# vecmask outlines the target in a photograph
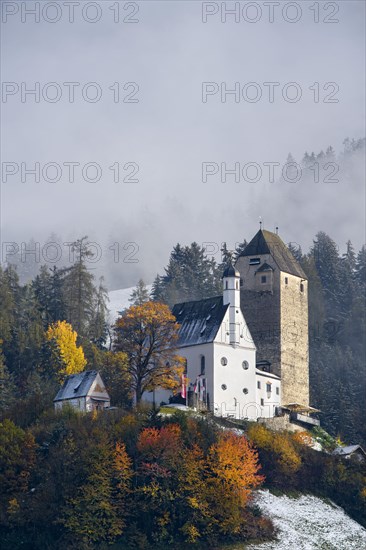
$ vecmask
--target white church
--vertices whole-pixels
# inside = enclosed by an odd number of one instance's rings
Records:
[[[223,295],[201,300],[176,304],[172,311],[180,326],[179,333],[178,352],[186,361],[186,375],[190,383],[188,393],[193,399],[193,405],[198,409],[212,410],[216,416],[240,418],[251,420],[273,417],[280,404],[281,388],[281,379],[274,374],[266,371],[266,361],[259,369],[256,363],[256,348],[240,306],[240,273],[230,264],[223,273]],[[159,389],[154,397],[157,402],[168,400],[168,392]]]
[[[186,375],[189,381],[188,404],[199,410],[208,410],[219,416],[252,420],[285,418],[301,425],[319,425],[319,420],[310,416],[318,411],[309,405],[308,280],[302,268],[278,234],[265,230],[261,227],[237,259],[235,267],[230,264],[223,273],[223,296],[178,304],[173,307],[172,312],[180,326],[179,330],[178,353],[186,359]],[[160,390],[155,392],[154,399],[157,404],[170,400],[167,392]],[[145,394],[144,398],[152,399],[151,394]]]

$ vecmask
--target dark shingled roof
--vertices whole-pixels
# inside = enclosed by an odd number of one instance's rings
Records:
[[[212,298],[196,301],[187,302],[174,305],[172,312],[180,325],[178,346],[189,346],[207,343],[213,341],[223,320],[225,314],[229,306],[223,304],[223,300],[222,296],[218,296]]]
[[[54,401],[57,401],[75,398],[85,397],[87,394],[98,373],[97,371],[87,371],[68,376],[65,381],[62,387],[57,394]]]
[[[240,273],[239,272],[232,264],[233,263],[229,263],[229,264],[225,269],[223,273],[222,278],[229,277],[240,277]]]
[[[273,258],[276,264],[281,271],[306,279],[307,278],[302,268],[285,244],[277,234],[264,230],[259,230],[254,237],[246,247],[240,256],[256,256],[270,254]]]

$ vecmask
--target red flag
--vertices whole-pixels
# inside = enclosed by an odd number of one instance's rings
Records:
[[[182,385],[181,390],[181,396],[184,400],[186,397],[186,379],[184,374],[182,374],[182,378],[181,381]]]

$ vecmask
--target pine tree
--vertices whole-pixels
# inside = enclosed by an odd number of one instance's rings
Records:
[[[66,270],[63,287],[66,306],[67,320],[81,337],[88,337],[88,332],[94,316],[94,308],[96,291],[93,283],[94,277],[88,270],[86,264],[87,260],[93,256],[86,236],[72,243],[71,250],[76,256],[74,264]]]
[[[6,366],[5,362],[5,358],[2,351],[2,340],[0,340],[0,413],[10,408],[14,402],[15,396],[15,386],[12,377],[9,372]]]
[[[205,298],[219,294],[221,291],[217,267],[215,260],[206,256],[204,249],[194,242],[189,246],[182,247],[179,243],[175,246],[170,256],[168,265],[165,269],[165,276],[155,279],[153,286],[152,296],[156,301],[159,294],[159,300],[170,305],[180,302]]]
[[[93,317],[90,324],[90,328],[88,336],[91,341],[96,344],[99,348],[103,348],[106,342],[108,333],[107,318],[108,308],[107,310],[108,293],[106,288],[104,285],[104,278],[100,277],[99,286],[95,294],[94,300]]]
[[[237,244],[235,250],[233,257],[233,261],[236,262],[239,257],[244,251],[248,243],[247,242],[244,238],[242,242]]]
[[[163,296],[164,292],[164,285],[162,281],[162,277],[157,274],[153,282],[152,287],[151,296],[154,301],[163,302],[164,302]]]
[[[149,293],[143,279],[140,279],[137,284],[134,290],[133,290],[129,299],[129,301],[133,305],[141,305],[146,302],[149,301],[150,297],[149,298]]]

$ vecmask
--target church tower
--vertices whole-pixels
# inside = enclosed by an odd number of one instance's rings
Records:
[[[240,275],[241,308],[257,348],[257,362],[270,362],[270,371],[281,377],[282,385],[281,402],[283,406],[293,403],[309,406],[309,355],[308,332],[308,285],[306,276],[300,265],[277,234],[260,229],[239,257],[235,266]]]
[[[229,305],[230,344],[234,345],[240,343],[240,325],[239,321],[240,307],[240,272],[230,263],[225,269],[222,277],[223,283],[223,305]]]

